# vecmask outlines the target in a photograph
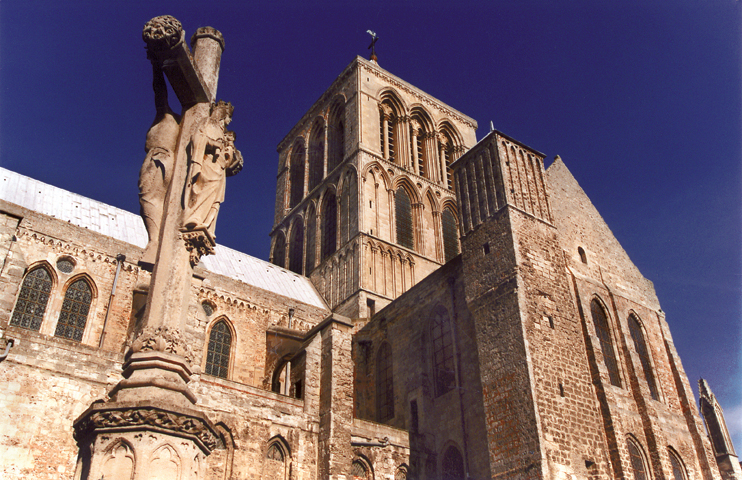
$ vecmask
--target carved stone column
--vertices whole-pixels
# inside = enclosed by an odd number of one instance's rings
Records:
[[[413,166],[413,170],[416,175],[422,176],[419,166],[419,157],[421,152],[418,151],[417,139],[421,132],[421,127],[418,121],[413,119],[410,123],[411,147],[412,151],[411,154]]]

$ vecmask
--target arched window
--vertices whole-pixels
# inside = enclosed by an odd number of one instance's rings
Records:
[[[397,243],[402,246],[410,249],[414,249],[414,237],[411,204],[409,196],[404,188],[400,186],[397,190],[395,194],[396,233]]]
[[[580,257],[580,259],[583,264],[587,264],[587,259],[585,250],[581,247],[578,247],[578,253]]]
[[[377,354],[376,371],[377,372],[376,381],[377,416],[379,423],[394,417],[394,400],[392,351],[388,342],[383,342]]]
[[[445,207],[441,216],[444,251],[445,261],[447,262],[459,254],[458,233],[458,228],[455,216],[453,214],[448,207]]]
[[[284,461],[284,455],[280,446],[276,443],[272,443],[268,448],[266,456],[269,460],[272,460],[283,463]]]
[[[672,469],[672,480],[686,480],[687,478],[686,470],[680,457],[672,448],[669,448],[669,457]]]
[[[328,137],[329,146],[328,155],[328,173],[333,171],[342,161],[345,155],[344,146],[345,141],[344,136],[344,120],[345,112],[343,103],[338,103],[332,110],[330,115]]]
[[[454,389],[456,384],[453,342],[453,338],[449,316],[447,310],[442,306],[438,306],[434,312],[431,325],[431,336],[433,351],[433,362],[435,389],[436,396],[442,395]]]
[[[276,235],[272,264],[273,263],[278,266],[283,267],[285,266],[286,248],[285,238],[282,232],[278,232]]]
[[[619,372],[608,321],[607,316],[602,306],[597,300],[593,300],[591,304],[591,313],[597,336],[598,336],[603,356],[604,363],[609,373],[610,381],[612,385],[620,387],[621,383]]]
[[[336,251],[337,243],[337,204],[336,195],[332,192],[328,192],[325,196],[321,213],[322,223],[322,239],[321,252],[323,260]]]
[[[425,127],[426,123],[424,119],[418,114],[413,114],[410,123],[410,149],[412,161],[412,166],[418,175],[427,178],[431,178],[431,170],[429,167],[429,155],[430,151],[424,147],[426,147],[425,143],[430,135]]]
[[[347,243],[357,231],[358,217],[357,211],[358,207],[358,187],[356,175],[356,171],[351,169],[344,175],[340,205],[341,207],[340,223],[341,231],[341,245]]]
[[[294,148],[291,154],[290,165],[290,203],[289,207],[292,208],[301,202],[304,194],[305,159],[305,150],[302,143],[297,143]]]
[[[442,480],[464,480],[465,476],[463,459],[457,448],[453,446],[449,446],[445,452],[442,461]]]
[[[370,468],[365,461],[358,458],[352,461],[351,470],[351,475],[353,480],[372,480],[372,477]]]
[[[84,279],[79,279],[71,284],[67,289],[54,336],[70,339],[76,341],[81,341],[84,331],[92,299],[92,291],[88,282]]]
[[[311,204],[308,209],[307,214],[306,250],[305,273],[308,276],[314,268],[316,255],[316,213],[314,204]]]
[[[317,121],[312,128],[309,145],[309,180],[308,191],[312,191],[322,180],[324,173],[325,135],[325,131],[324,126],[321,121]]]
[[[231,350],[232,334],[230,329],[225,320],[219,320],[212,328],[209,337],[206,359],[205,373],[216,377],[227,378]]]
[[[631,438],[627,438],[627,442],[633,476],[634,480],[650,480],[650,476],[648,472],[647,465],[641,446]]]
[[[394,163],[401,164],[397,156],[398,143],[396,123],[398,119],[397,112],[392,103],[391,99],[387,98],[380,105],[380,144],[383,158],[388,161]]]
[[[298,218],[295,222],[293,227],[289,244],[289,270],[299,274],[303,274],[302,273],[304,238],[304,227],[301,218]]]
[[[630,334],[632,338],[635,349],[640,358],[642,369],[650,391],[651,397],[655,400],[659,399],[658,391],[656,382],[652,367],[649,353],[640,323],[635,315],[631,314],[628,319]]]
[[[42,322],[44,313],[49,299],[52,285],[52,279],[48,271],[44,268],[39,266],[28,272],[21,286],[20,292],[9,324],[36,331],[39,330]]]

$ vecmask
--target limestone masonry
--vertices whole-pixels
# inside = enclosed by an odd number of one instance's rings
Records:
[[[139,188],[143,218],[0,168],[0,477],[4,479],[287,479],[684,479],[742,479],[742,473],[718,403],[706,382],[701,383],[701,404],[707,433],[652,284],[636,268],[560,158],[545,170],[543,154],[494,129],[477,142],[475,121],[381,68],[376,61],[357,57],[279,143],[275,213],[269,263],[212,243],[218,210],[243,159],[227,127],[233,107],[215,98],[223,39],[215,29],[198,29],[188,48],[176,19],[160,16],[147,24],[145,38],[153,71],[157,116],[148,134]],[[183,108],[180,116],[168,106],[166,80],[170,82]]]

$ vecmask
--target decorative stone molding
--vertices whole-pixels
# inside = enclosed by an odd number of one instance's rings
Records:
[[[169,50],[176,46],[182,41],[183,33],[182,24],[172,16],[166,15],[153,18],[146,23],[143,30],[142,36],[149,49],[157,51]]]
[[[213,429],[206,419],[194,414],[170,411],[152,406],[144,406],[132,407],[100,404],[95,405],[81,416],[74,424],[74,438],[79,443],[91,434],[108,432],[125,431],[151,430],[192,440],[207,454],[221,445]]]
[[[215,241],[210,232],[205,228],[199,228],[191,230],[182,229],[180,236],[184,240],[186,248],[190,254],[190,263],[193,268],[200,262],[200,258],[204,255],[213,255],[215,252]]]
[[[148,326],[141,331],[132,344],[131,349],[134,353],[148,351],[158,351],[178,355],[186,359],[190,364],[194,364],[195,357],[189,345],[184,339],[180,330],[167,327],[154,327]]]

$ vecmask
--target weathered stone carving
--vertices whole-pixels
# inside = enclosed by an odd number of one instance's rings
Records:
[[[186,231],[206,229],[213,238],[217,216],[220,206],[224,200],[226,177],[233,175],[241,170],[243,161],[241,154],[234,146],[235,132],[228,132],[225,127],[230,123],[233,111],[231,104],[221,101],[216,104],[212,104],[209,117],[199,123],[188,147],[189,159],[189,166],[187,190],[187,202],[185,207],[183,225]]]
[[[191,266],[194,267],[200,262],[200,258],[204,255],[210,255],[215,253],[215,242],[213,237],[206,228],[197,228],[193,230],[185,230],[180,233],[185,243],[186,248],[190,254],[189,259]]]
[[[211,428],[204,419],[182,413],[171,412],[154,407],[140,407],[138,408],[120,408],[95,411],[74,425],[74,438],[79,442],[92,432],[98,430],[139,430],[143,427],[151,427],[155,430],[178,436],[184,436],[197,439],[209,452],[219,445],[219,440],[214,434]]]
[[[144,27],[142,35],[145,42],[149,50],[166,50],[174,47],[182,40],[183,34],[182,24],[172,16],[166,15],[156,17],[147,22]]]
[[[139,196],[141,213],[148,235],[148,243],[140,263],[146,265],[153,265],[156,257],[163,211],[168,189],[172,178],[177,140],[180,130],[180,116],[176,114],[170,109],[167,96],[167,89],[163,72],[158,62],[151,58],[153,70],[153,88],[155,93],[156,115],[155,119],[147,134],[145,145],[146,155],[140,171],[139,182]]]
[[[143,329],[133,342],[131,348],[132,352],[149,351],[157,351],[175,354],[183,357],[192,365],[194,361],[194,355],[189,345],[184,339],[180,330],[166,327],[158,327],[154,328],[149,326]]]

